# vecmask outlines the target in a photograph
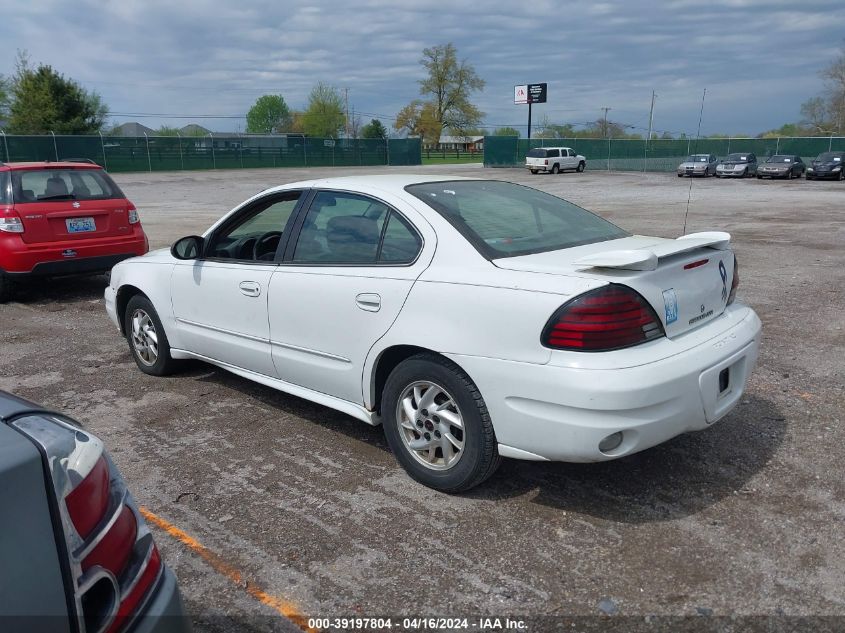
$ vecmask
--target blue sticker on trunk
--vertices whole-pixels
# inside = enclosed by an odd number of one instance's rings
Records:
[[[678,318],[678,304],[677,297],[673,288],[671,288],[663,291],[663,295],[665,311],[665,322],[667,325],[675,322]]]

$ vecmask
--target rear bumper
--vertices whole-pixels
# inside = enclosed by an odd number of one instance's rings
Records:
[[[165,568],[162,580],[154,596],[146,606],[145,613],[136,619],[131,629],[132,633],[191,633],[192,629],[189,616],[185,613],[179,589],[173,572],[169,569]]]
[[[712,325],[712,336],[679,353],[637,366],[617,369],[596,369],[511,362],[486,358],[450,355],[475,381],[484,397],[493,422],[501,454],[508,457],[555,461],[586,462],[606,461],[647,449],[685,432],[707,428],[723,417],[739,402],[757,358],[762,324],[756,314],[746,306],[737,306],[728,318],[729,327]],[[622,443],[606,451],[599,450],[599,442],[616,433],[622,433]],[[720,390],[720,375],[728,380],[726,388]]]
[[[0,270],[11,276],[23,277],[28,276],[64,275],[107,271],[118,262],[128,258],[145,254],[148,250],[148,242],[143,230],[138,230],[130,236],[122,239],[104,238],[46,243],[28,244],[22,241],[19,234],[0,234]]]

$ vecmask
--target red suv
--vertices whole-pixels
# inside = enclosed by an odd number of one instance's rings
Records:
[[[0,303],[9,299],[11,281],[34,276],[52,276],[104,272],[123,259],[144,254],[148,251],[148,240],[142,228],[136,208],[101,167],[89,161],[72,161],[20,163],[0,163]]]

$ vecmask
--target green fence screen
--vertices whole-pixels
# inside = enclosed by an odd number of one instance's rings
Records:
[[[0,135],[0,159],[7,162],[26,161],[63,160],[75,158],[90,159],[112,172],[157,171],[275,167],[377,166],[388,165],[421,165],[421,139],[328,139],[289,135],[262,136],[221,134],[198,137],[190,136],[161,136],[133,137],[48,135],[40,136]]]
[[[484,140],[484,165],[490,167],[506,167],[521,166],[529,149],[546,146],[556,147],[563,146],[570,147],[587,158],[587,169],[630,171],[674,171],[684,157],[692,153],[712,153],[721,158],[732,152],[755,153],[760,160],[777,153],[798,154],[807,162],[821,153],[832,150],[845,151],[845,137],[757,138],[693,139],[662,139],[649,141],[633,139],[594,139],[590,138],[548,139],[519,139],[515,137],[486,136]]]

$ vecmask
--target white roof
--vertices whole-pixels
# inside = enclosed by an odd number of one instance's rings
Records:
[[[320,188],[356,191],[372,189],[377,189],[394,193],[402,193],[407,185],[434,182],[462,180],[481,180],[477,178],[453,176],[415,174],[392,174],[390,175],[365,175],[327,178],[310,180],[291,183],[271,188],[265,191],[297,189],[302,188]]]

